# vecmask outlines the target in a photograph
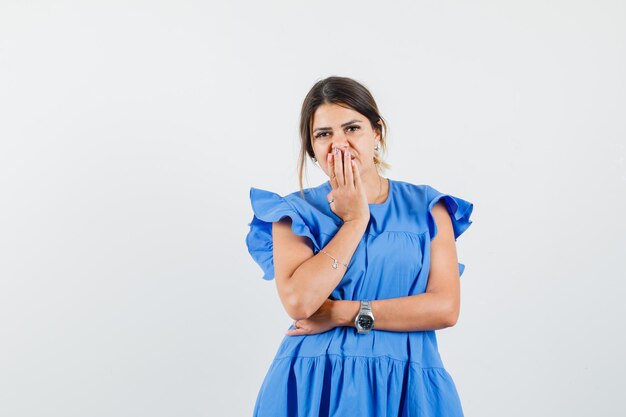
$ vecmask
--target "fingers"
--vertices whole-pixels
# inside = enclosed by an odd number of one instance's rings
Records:
[[[352,161],[353,169],[354,181],[354,185],[356,189],[360,189],[361,187],[361,181],[360,172],[357,166],[356,165],[356,161]]]
[[[305,334],[304,331],[305,330],[301,327],[297,327],[297,324],[298,320],[293,321],[293,325],[294,329],[288,329],[285,334],[289,336],[292,336]]]
[[[351,189],[355,189],[354,183],[353,170],[355,169],[354,164],[352,161],[350,152],[346,150],[345,154],[344,159],[345,174],[346,186]]]
[[[332,152],[327,155],[327,160],[330,173],[330,181],[331,187],[332,189],[336,189],[338,185],[334,167],[334,156],[333,152]]]
[[[334,161],[334,173],[335,173],[338,186],[345,186],[345,181],[343,163],[343,154],[339,148],[335,148],[333,157]]]

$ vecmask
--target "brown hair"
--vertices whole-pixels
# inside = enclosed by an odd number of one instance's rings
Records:
[[[298,172],[300,195],[304,198],[302,177],[305,166],[306,157],[315,158],[311,141],[313,116],[318,107],[324,104],[335,104],[350,108],[365,116],[370,122],[372,128],[380,133],[380,153],[386,151],[387,124],[380,114],[376,103],[372,95],[364,85],[350,78],[335,76],[331,76],[315,83],[304,99],[302,106],[299,125],[301,144],[298,162]],[[379,156],[375,155],[373,160],[380,174],[392,166],[386,162]]]

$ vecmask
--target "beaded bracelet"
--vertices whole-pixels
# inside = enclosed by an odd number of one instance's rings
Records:
[[[326,254],[331,257],[334,261],[332,265],[333,268],[336,269],[338,268],[338,263],[337,259],[333,257],[325,251],[322,248],[320,251]],[[347,269],[348,267],[348,265],[344,263],[342,263]]]

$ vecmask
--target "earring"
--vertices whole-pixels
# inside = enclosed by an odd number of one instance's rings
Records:
[[[317,159],[314,157],[312,157],[312,160],[316,163],[317,163]]]
[[[379,143],[377,143],[375,148],[373,148],[377,151],[379,151],[380,150]]]

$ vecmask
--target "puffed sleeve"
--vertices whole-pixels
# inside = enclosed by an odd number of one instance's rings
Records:
[[[303,216],[288,199],[273,192],[251,187],[250,192],[251,205],[254,213],[252,221],[248,224],[250,228],[245,240],[249,252],[253,259],[261,268],[264,274],[262,278],[266,280],[272,280],[274,275],[272,228],[272,223],[286,217],[291,218],[291,228],[294,234],[309,238],[315,251],[319,251],[320,245]]]
[[[432,212],[433,207],[442,199],[450,215],[454,232],[455,242],[459,236],[467,230],[472,223],[470,219],[473,209],[473,204],[470,202],[458,197],[443,193],[428,185],[427,191],[428,209],[428,219],[427,219],[430,238],[431,242],[437,234],[437,227]],[[461,276],[466,266],[459,262],[459,273]]]

